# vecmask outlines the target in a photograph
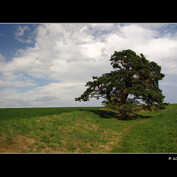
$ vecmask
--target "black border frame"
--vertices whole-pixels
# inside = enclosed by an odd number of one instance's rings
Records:
[[[75,4],[74,0],[74,7],[71,1],[67,1],[65,5],[62,1],[62,4],[57,4],[57,0],[55,4],[44,1],[43,0],[43,4],[37,5],[36,3],[28,2],[23,6],[15,1],[15,6],[11,2],[8,4],[2,5],[3,10],[0,11],[0,23],[177,23],[177,18],[176,14],[175,5],[165,3],[165,8],[160,7],[158,2],[152,4],[145,2],[140,3],[142,4],[134,4],[134,2],[125,1],[124,4],[113,2],[106,2],[105,7],[101,7],[101,3],[86,2],[82,3]],[[0,154],[0,161],[6,164],[13,163],[13,165],[15,161],[21,162],[34,163],[53,163],[60,162],[66,165],[71,164],[78,162],[84,166],[88,163],[93,165],[97,165],[110,164],[118,167],[118,163],[126,163],[135,161],[140,164],[143,162],[149,162],[153,163],[162,162],[167,162],[173,165],[173,162],[177,162],[177,153],[154,153],[136,154],[132,153],[112,154],[80,154]]]

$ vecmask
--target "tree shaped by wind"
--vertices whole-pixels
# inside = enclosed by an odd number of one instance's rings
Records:
[[[161,73],[161,67],[157,63],[148,61],[143,54],[138,55],[132,50],[128,49],[128,50],[119,51],[119,52],[115,51],[110,60],[113,69],[110,73],[106,73],[99,77],[97,76],[93,76],[93,81],[88,81],[85,86],[88,87],[81,96],[74,99],[77,101],[89,101],[90,98],[95,98],[99,99],[100,97],[104,98],[103,104],[114,103],[118,104],[117,110],[119,111],[121,119],[129,119],[135,115],[132,113],[131,104],[138,100],[142,100],[146,105],[149,109],[153,106],[160,108],[162,108],[164,97],[162,91],[159,87],[159,82],[165,75]]]

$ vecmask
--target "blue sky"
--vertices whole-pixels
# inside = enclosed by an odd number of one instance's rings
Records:
[[[80,96],[85,89],[85,83],[93,78],[91,76],[98,76],[104,73],[112,70],[109,60],[114,51],[119,51],[127,49],[132,49],[138,54],[143,53],[148,60],[157,62],[162,67],[162,71],[166,76],[160,83],[160,87],[163,91],[165,102],[176,103],[177,97],[176,91],[177,87],[176,79],[177,77],[177,24],[159,23],[105,23],[41,23],[35,24],[29,23],[25,24],[23,23],[19,24],[15,23],[13,24],[0,24],[0,107],[42,107],[65,106],[101,106],[101,100],[92,100],[89,102],[75,102],[74,98]]]
[[[31,35],[33,34],[36,25],[28,24],[0,24],[0,53],[7,58],[5,59],[8,60],[12,59],[15,55],[18,49],[24,49],[27,47],[33,46],[34,44],[34,42]],[[24,29],[24,35],[22,31],[21,31],[23,35],[22,34],[24,41],[22,41],[24,42],[20,41],[20,37],[18,34],[20,31],[20,29]],[[29,37],[30,39],[31,37],[31,42],[29,41],[27,41]],[[27,27],[29,28],[24,28]],[[33,36],[34,38],[34,35]]]

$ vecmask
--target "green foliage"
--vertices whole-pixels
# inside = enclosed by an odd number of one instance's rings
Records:
[[[115,51],[110,60],[112,66],[114,70],[109,73],[106,73],[99,77],[93,75],[93,81],[86,82],[86,87],[88,87],[81,96],[74,99],[77,101],[89,101],[90,98],[94,98],[99,99],[100,97],[104,98],[103,104],[114,104],[113,100],[117,99],[117,103],[119,111],[123,119],[130,119],[127,117],[132,117],[134,109],[134,103],[138,100],[142,100],[146,104],[148,109],[150,110],[152,106],[156,105],[157,108],[163,108],[163,103],[164,97],[159,87],[159,82],[165,75],[161,73],[161,67],[156,64],[158,63],[148,61],[143,54],[137,55],[133,50],[127,49],[129,50],[124,50],[119,52]],[[130,98],[129,96],[134,97],[129,102]]]

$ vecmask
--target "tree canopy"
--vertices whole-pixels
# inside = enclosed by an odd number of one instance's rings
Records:
[[[129,49],[120,51],[119,52],[115,51],[110,60],[113,69],[110,73],[106,73],[99,77],[97,76],[93,76],[93,81],[88,81],[85,86],[88,87],[83,93],[80,97],[74,99],[77,101],[89,101],[90,98],[95,98],[99,99],[100,97],[104,98],[103,104],[113,103],[111,104],[117,103],[120,114],[122,119],[128,119],[130,116],[131,109],[129,109],[133,103],[134,103],[138,100],[142,100],[146,104],[149,110],[153,106],[160,108],[162,108],[164,97],[162,91],[159,87],[159,80],[162,80],[165,75],[161,73],[161,67],[157,63],[148,61],[143,54],[138,55],[132,50]]]

